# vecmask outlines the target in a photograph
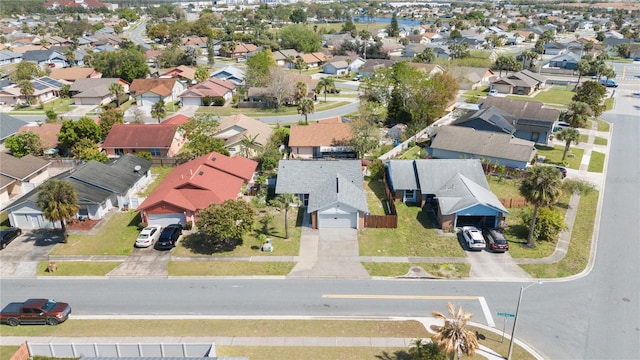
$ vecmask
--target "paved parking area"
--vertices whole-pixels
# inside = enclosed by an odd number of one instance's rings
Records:
[[[62,240],[59,230],[36,230],[34,231],[26,231],[20,236],[11,242],[4,250],[0,251],[0,277],[8,276],[15,277],[32,277],[36,272],[38,263],[52,250],[54,246]]]

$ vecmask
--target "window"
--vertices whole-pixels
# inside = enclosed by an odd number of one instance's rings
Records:
[[[151,156],[161,156],[161,150],[156,148],[152,148],[151,150],[150,148],[150,152]]]
[[[115,155],[120,156],[124,155],[124,149],[118,148],[114,149],[114,151]]]
[[[404,200],[405,202],[409,201],[410,202],[414,202],[416,199],[416,191],[414,190],[405,190],[404,193]]]

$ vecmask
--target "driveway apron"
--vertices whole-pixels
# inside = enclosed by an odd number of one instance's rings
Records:
[[[171,256],[171,251],[160,251],[156,250],[152,247],[147,248],[135,248],[131,254],[126,259],[123,263],[107,274],[108,277],[167,277],[168,273],[167,266]]]
[[[520,279],[531,279],[531,276],[516,264],[511,256],[508,252],[504,253],[493,253],[486,251],[468,251],[467,255],[471,268],[469,278],[474,279],[497,280]]]

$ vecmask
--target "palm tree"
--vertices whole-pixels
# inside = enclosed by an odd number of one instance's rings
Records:
[[[307,86],[304,82],[297,82],[295,87],[294,94],[294,98],[296,102],[299,102],[301,99],[306,97],[308,93]]]
[[[32,102],[32,96],[35,92],[35,88],[32,82],[28,80],[23,80],[19,82],[20,91],[21,95],[23,95],[27,104],[31,104]]]
[[[439,312],[435,311],[431,313],[436,319],[443,320],[444,326],[438,328],[437,333],[432,337],[432,341],[437,344],[439,348],[453,360],[456,355],[459,359],[463,354],[470,356],[474,355],[479,346],[477,338],[474,332],[466,328],[467,322],[472,318],[473,314],[465,312],[460,306],[456,312],[453,303],[448,303],[447,305],[450,318]]]
[[[568,109],[562,116],[564,121],[568,123],[574,128],[579,128],[584,127],[588,119],[593,115],[593,111],[587,103],[574,101],[569,104]]]
[[[301,70],[305,68],[307,64],[306,63],[301,57],[297,57],[295,61],[295,68],[299,70],[299,74],[301,74]]]
[[[532,217],[527,242],[527,246],[532,248],[535,247],[535,240],[533,237],[537,214],[539,207],[544,206],[549,206],[557,202],[561,194],[560,186],[561,178],[560,172],[554,167],[548,166],[533,166],[528,172],[520,187],[520,192],[526,201],[534,205]]]
[[[115,97],[118,109],[120,106],[120,97],[124,94],[124,90],[123,86],[119,83],[117,82],[113,82],[109,87],[109,91],[111,95]]]
[[[241,141],[243,148],[243,153],[244,157],[248,158],[254,153],[256,148],[259,144],[257,140],[258,134],[254,135],[256,136],[250,137],[252,136],[243,135],[243,137]]]
[[[50,44],[48,40],[44,39],[43,38],[40,42],[41,49],[43,49],[47,50]]]
[[[300,199],[295,195],[291,193],[285,193],[279,195],[271,202],[273,206],[281,210],[285,210],[285,239],[289,239],[288,226],[288,212],[292,205],[297,205],[295,206],[301,205]]]
[[[324,89],[325,98],[325,102],[327,101],[326,97],[327,89],[329,89],[335,87],[335,84],[333,78],[329,77],[324,77],[319,80],[317,87],[318,91]]]
[[[61,229],[63,234],[63,242],[66,242],[66,226],[65,221],[70,218],[76,215],[79,209],[77,193],[73,187],[68,181],[54,179],[48,181],[39,187],[36,205],[43,210],[42,211],[45,218],[53,222],[59,221],[61,225]]]
[[[557,138],[562,141],[565,141],[565,147],[563,152],[562,161],[564,161],[567,153],[570,148],[571,143],[579,144],[580,132],[574,128],[566,128],[559,131],[557,135]]]
[[[577,73],[578,71],[579,76],[578,80],[574,89],[575,90],[580,83],[581,77],[585,74],[589,72],[591,68],[591,64],[585,59],[581,59],[577,65],[576,68]]]
[[[353,61],[351,58],[347,57],[346,60],[345,60],[348,66],[347,69],[347,74],[349,77],[349,75],[351,71],[351,70],[350,66]]]
[[[151,113],[152,117],[157,119],[160,124],[160,120],[166,116],[166,112],[165,105],[164,101],[161,99],[156,103],[152,106]]]
[[[305,124],[308,124],[308,114],[313,113],[315,110],[315,105],[313,100],[309,98],[303,98],[299,100],[298,107],[297,106],[298,113],[299,113],[305,116]]]
[[[75,54],[75,50],[71,47],[67,47],[64,52],[65,58],[69,66],[69,67],[73,67],[75,64],[75,59],[76,61]]]

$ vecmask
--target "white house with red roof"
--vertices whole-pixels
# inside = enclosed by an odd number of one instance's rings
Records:
[[[201,106],[205,105],[203,101],[207,96],[211,99],[218,97],[223,98],[226,102],[232,99],[237,86],[234,82],[216,78],[210,78],[205,81],[191,87],[179,95],[179,99],[181,100],[183,105],[194,105]]]
[[[147,152],[151,154],[152,158],[170,158],[177,155],[186,141],[179,130],[177,125],[167,124],[163,122],[162,124],[114,124],[109,133],[103,142],[102,148],[110,158],[122,156],[126,154],[134,154]]]
[[[243,184],[251,184],[258,162],[239,156],[229,157],[216,152],[212,152],[180,165],[173,170],[144,201],[138,208],[141,213],[142,220],[148,224],[165,226],[178,223],[184,225],[190,221],[194,223],[197,219],[197,213],[212,204],[221,203],[227,200],[236,199],[240,196]]]
[[[137,106],[150,106],[162,100],[167,104],[177,101],[178,97],[186,88],[177,78],[146,78],[144,79],[134,79],[129,88],[131,95],[135,97]]]

